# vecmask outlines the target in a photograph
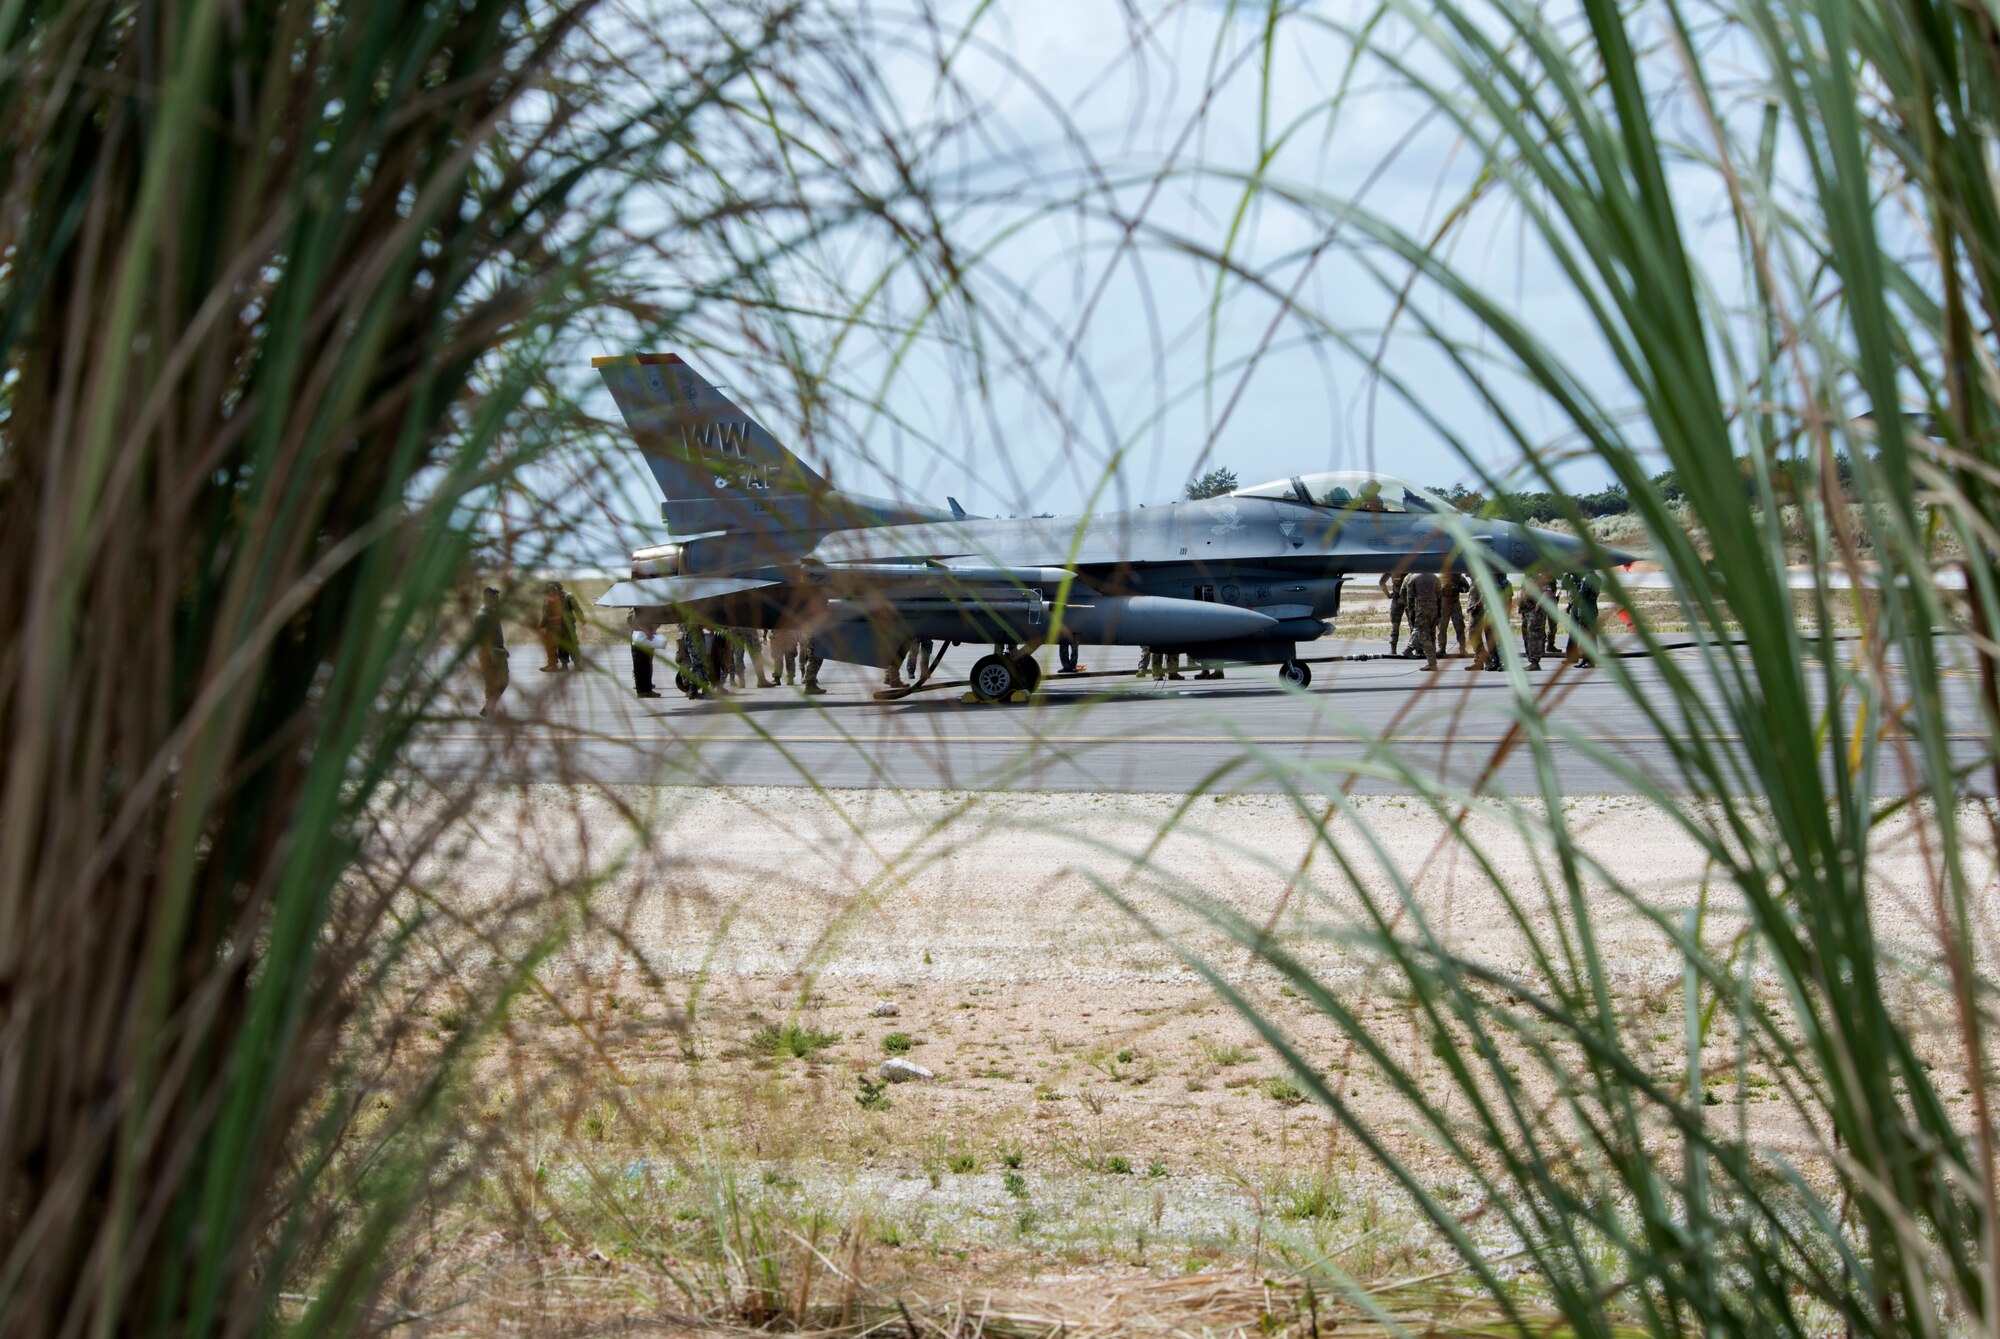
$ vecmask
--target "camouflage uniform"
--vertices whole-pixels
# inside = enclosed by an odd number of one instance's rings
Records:
[[[498,703],[510,683],[509,655],[505,640],[496,591],[488,587],[477,619],[475,635],[484,691],[484,702],[479,714],[486,717]]]
[[[748,638],[753,635],[748,629],[734,628],[725,631],[723,645],[727,682],[732,688],[741,689],[745,686],[748,657],[746,646]]]
[[[913,653],[913,643],[906,642],[897,646],[884,669],[883,685],[884,689],[900,689],[905,686],[901,671],[905,659]]]
[[[783,681],[788,684],[795,684],[803,650],[800,636],[794,630],[784,629],[774,634],[782,653]]]
[[[1519,603],[1520,624],[1524,657],[1528,670],[1540,670],[1542,655],[1552,649],[1552,637],[1544,591],[1538,578],[1530,576],[1525,579]]]
[[[1467,627],[1461,598],[1470,587],[1469,578],[1461,572],[1447,571],[1441,575],[1439,588],[1440,598],[1440,614],[1437,625],[1437,654],[1443,656],[1445,627],[1448,622],[1454,631],[1459,655],[1467,654]]]
[[[779,682],[781,652],[779,634],[775,631],[752,631],[752,635],[758,687],[776,687]]]
[[[705,629],[698,633],[698,645],[700,649],[700,669],[703,676],[703,686],[710,697],[722,697],[726,689],[729,670],[729,648],[726,633],[719,629]]]
[[[809,633],[803,638],[799,653],[802,673],[804,681],[803,692],[813,695],[821,695],[827,691],[819,683],[819,676],[824,658],[815,636]]]
[[[1404,596],[1405,576],[1401,572],[1383,575],[1379,584],[1381,591],[1388,600],[1391,629],[1389,636],[1390,654],[1396,653],[1400,633],[1400,628],[1405,610],[1405,600]]]
[[[561,629],[558,650],[558,663],[565,668],[575,668],[575,663],[580,655],[580,642],[579,627],[581,616],[580,607],[574,595],[558,584],[561,600]]]
[[[1592,666],[1586,650],[1579,644],[1579,634],[1594,637],[1597,625],[1598,609],[1598,594],[1593,573],[1571,573],[1564,580],[1571,594],[1568,607],[1569,631],[1565,659],[1584,667]]]
[[[1440,580],[1434,572],[1422,571],[1411,576],[1405,585],[1403,593],[1412,628],[1411,654],[1421,654],[1426,660],[1423,670],[1434,671],[1437,667],[1438,620],[1440,609]]]
[[[561,589],[558,583],[548,582],[545,588],[538,624],[538,630],[545,655],[545,663],[541,668],[545,673],[562,669],[566,654],[563,650],[563,628],[565,615]]]
[[[1511,588],[1503,572],[1496,575],[1496,602],[1491,608],[1487,606],[1478,588],[1474,586],[1468,617],[1474,639],[1471,662],[1466,666],[1467,671],[1498,671],[1503,667],[1499,651],[1499,639],[1509,620],[1512,601]]]
[[[698,662],[701,634],[686,621],[679,625],[675,655],[676,685],[689,699],[705,697],[704,681],[705,677]]]

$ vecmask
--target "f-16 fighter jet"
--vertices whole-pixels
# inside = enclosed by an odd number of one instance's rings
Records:
[[[1004,700],[1037,686],[1034,650],[1062,634],[1083,643],[1147,647],[1202,663],[1275,665],[1284,682],[1303,688],[1312,677],[1297,648],[1330,632],[1349,575],[1468,566],[1464,544],[1481,545],[1499,570],[1632,561],[1567,536],[1495,520],[1462,517],[1436,495],[1385,475],[1351,472],[1302,474],[1215,498],[1063,518],[983,519],[844,492],[785,448],[679,356],[669,352],[594,359],[663,494],[662,517],[674,542],[635,552],[631,579],[612,587],[597,604],[642,611],[642,617],[734,628],[782,628],[810,637],[818,655],[883,668],[894,666],[911,644],[991,644],[1001,649],[974,664],[968,686],[982,700]]]

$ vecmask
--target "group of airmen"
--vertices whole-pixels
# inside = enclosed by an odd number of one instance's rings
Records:
[[[1563,660],[1587,667],[1592,664],[1580,637],[1596,633],[1599,593],[1590,573],[1569,573],[1552,589],[1537,573],[1527,573],[1517,597],[1506,573],[1496,573],[1496,602],[1490,607],[1468,575],[1456,571],[1385,574],[1380,587],[1390,606],[1390,654],[1425,660],[1422,669],[1434,672],[1445,653],[1447,628],[1456,636],[1459,655],[1469,656],[1468,672],[1501,670],[1499,644],[1517,618],[1526,669],[1540,671],[1544,657],[1556,657],[1557,624],[1568,626]],[[758,688],[801,684],[805,695],[824,695],[819,679],[825,658],[810,632],[702,627],[682,622],[671,644],[661,623],[642,619],[636,609],[631,615],[634,686],[639,697],[657,698],[652,672],[656,661],[672,660],[676,687],[690,699],[712,698],[745,686],[752,672]],[[885,670],[885,687],[903,688],[901,672],[920,679],[931,654],[931,643],[913,643]],[[1180,680],[1181,655],[1145,648],[1137,674]],[[1074,641],[1063,639],[1061,673],[1078,673]],[[1203,679],[1224,677],[1220,667],[1189,665]],[[1407,617],[1412,635],[1402,642],[1402,624]],[[1568,603],[1560,615],[1555,607],[1564,593]]]
[[[543,672],[570,671],[580,664],[580,634],[581,609],[575,596],[558,581],[548,581],[544,587],[534,625],[544,651]],[[476,621],[474,641],[484,692],[480,716],[491,715],[510,685],[511,677],[498,588],[484,587]]]
[[[662,696],[654,687],[654,664],[663,660],[675,666],[675,687],[691,700],[718,697],[745,686],[752,671],[758,688],[799,685],[807,696],[826,693],[819,681],[825,657],[811,634],[787,630],[765,630],[750,628],[708,628],[685,622],[678,624],[676,637],[669,639],[663,622],[645,618],[635,609],[630,616],[634,686],[637,696],[650,699]]]
[[[1543,658],[1556,656],[1556,625],[1561,620],[1569,629],[1563,660],[1588,667],[1592,663],[1579,637],[1595,634],[1598,614],[1598,591],[1591,573],[1573,572],[1562,577],[1559,588],[1569,596],[1563,615],[1557,613],[1558,594],[1535,572],[1526,573],[1517,598],[1506,573],[1495,574],[1495,601],[1490,607],[1479,589],[1464,572],[1422,572],[1385,574],[1380,587],[1390,606],[1390,654],[1423,659],[1425,671],[1435,671],[1444,652],[1447,625],[1455,632],[1459,654],[1470,656],[1467,672],[1501,671],[1500,642],[1517,614],[1526,669],[1541,670]],[[1407,615],[1411,628],[1411,639],[1399,649],[1402,622]]]
[[[1469,672],[1501,670],[1500,641],[1517,619],[1526,669],[1539,670],[1545,657],[1555,657],[1557,624],[1569,629],[1563,661],[1591,665],[1582,639],[1596,633],[1599,593],[1591,573],[1571,572],[1553,589],[1536,573],[1527,573],[1517,597],[1505,572],[1495,574],[1496,600],[1490,607],[1465,573],[1420,571],[1385,575],[1379,584],[1390,609],[1390,653],[1423,660],[1422,670],[1435,671],[1446,652],[1446,631],[1453,631]],[[791,630],[717,629],[681,623],[670,642],[663,622],[631,613],[633,682],[638,697],[655,699],[654,664],[666,660],[675,667],[675,686],[691,700],[743,688],[753,671],[759,688],[800,685],[807,696],[826,693],[819,681],[825,657],[810,633]],[[544,670],[568,669],[577,664],[579,612],[575,598],[557,582],[546,586],[537,624],[545,654]],[[491,711],[507,687],[506,650],[496,589],[485,589],[477,641],[487,696],[481,715]],[[925,672],[932,645],[912,643],[885,675],[888,687],[902,687],[898,667],[917,679]],[[1138,675],[1180,679],[1180,654],[1143,649]],[[1075,642],[1065,637],[1061,647],[1062,673],[1078,673]],[[1197,678],[1222,678],[1221,669],[1203,665]],[[1402,642],[1402,623],[1410,623],[1410,640]],[[1568,602],[1559,615],[1556,607],[1564,594]]]

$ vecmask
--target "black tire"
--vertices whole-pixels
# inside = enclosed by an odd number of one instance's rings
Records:
[[[1279,666],[1279,676],[1282,682],[1302,690],[1310,686],[1312,679],[1312,672],[1310,666],[1297,660],[1288,660]]]
[[[1021,684],[1021,676],[1016,663],[1008,657],[996,654],[988,654],[973,664],[969,677],[969,684],[974,695],[984,702],[1006,701]]]
[[[1024,653],[1014,658],[1019,687],[1031,694],[1039,687],[1042,677],[1041,667],[1032,654]]]

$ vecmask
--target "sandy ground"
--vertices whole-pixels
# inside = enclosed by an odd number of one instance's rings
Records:
[[[1529,932],[1547,936],[1567,914],[1538,805],[1441,816],[1412,798],[1357,797],[1327,819],[1323,801],[1304,811],[1285,796],[1205,797],[1191,804],[1171,795],[1001,795],[934,792],[615,788],[591,792],[539,787],[489,800],[474,818],[480,838],[445,875],[458,908],[490,907],[534,891],[548,874],[599,877],[591,913],[620,935],[584,934],[561,959],[572,972],[607,971],[620,961],[670,976],[703,970],[725,977],[816,978],[907,989],[973,982],[1120,990],[1128,984],[1192,981],[1178,948],[1216,954],[1224,943],[1202,912],[1218,908],[1273,927],[1321,973],[1355,971],[1353,955],[1313,936],[1355,927],[1374,908],[1420,918],[1445,946],[1508,972],[1525,969]],[[1572,799],[1561,815],[1597,869],[1584,871],[1602,953],[1614,977],[1640,982],[1678,979],[1681,960],[1655,921],[1697,904],[1716,873],[1681,820],[1627,797]],[[1890,824],[1875,843],[1876,931],[1889,944],[1916,955],[1931,948],[1925,860],[1904,825]],[[1709,888],[1707,937],[1716,942],[1736,928],[1726,895]],[[1977,913],[1991,920],[1991,865]],[[652,829],[648,844],[632,838],[637,822]],[[1524,909],[1518,921],[1501,888]]]
[[[576,1286],[681,1306],[650,1261],[648,1232],[713,1218],[716,1176],[790,1215],[849,1225],[869,1240],[871,1278],[942,1281],[961,1271],[988,1287],[1078,1268],[1157,1274],[1334,1256],[1357,1277],[1418,1277],[1450,1262],[1404,1196],[1325,1107],[1302,1099],[1284,1062],[1194,968],[1206,962],[1293,1041],[1316,1073],[1455,1211],[1472,1211],[1478,1196],[1347,1032],[1215,924],[1231,914],[1273,933],[1423,1085],[1443,1082],[1434,1037],[1359,935],[1383,920],[1539,990],[1533,950],[1576,928],[1534,808],[1485,810],[1454,822],[1404,798],[1360,798],[1327,821],[1281,797],[1179,797],[642,789],[584,792],[548,787],[486,798],[435,885],[440,903],[497,931],[483,942],[440,931],[426,948],[461,973],[570,908],[584,919],[482,1062],[481,1089],[494,1114],[533,1107],[534,1194],[499,1195],[452,1230],[455,1277],[483,1297],[548,1296],[550,1259],[595,1261]],[[1707,899],[1702,938],[1721,955],[1739,923],[1699,844],[1672,816],[1615,798],[1573,801],[1563,812],[1587,856],[1590,918],[1631,1036],[1665,1082],[1685,1073],[1681,959],[1661,927]],[[1932,952],[1923,852],[1891,824],[1875,858],[1877,931],[1896,953],[1920,961]],[[1753,1139],[1801,1166],[1820,1156],[1818,1139],[1754,1063],[1744,1116]],[[935,1078],[869,1092],[897,1033]],[[771,1050],[771,1028],[808,1034],[803,1056]],[[1997,889],[1988,866],[1975,910],[1990,926]],[[505,1307],[467,1316],[536,1328]],[[1727,1071],[1731,1047],[1722,1038],[1703,1064]],[[1521,1077],[1539,1098],[1549,1078],[1529,1064]],[[435,985],[413,1007],[444,1017]],[[529,1199],[542,1206],[532,1232],[518,1218]],[[571,901],[545,896],[552,881],[575,890]]]

